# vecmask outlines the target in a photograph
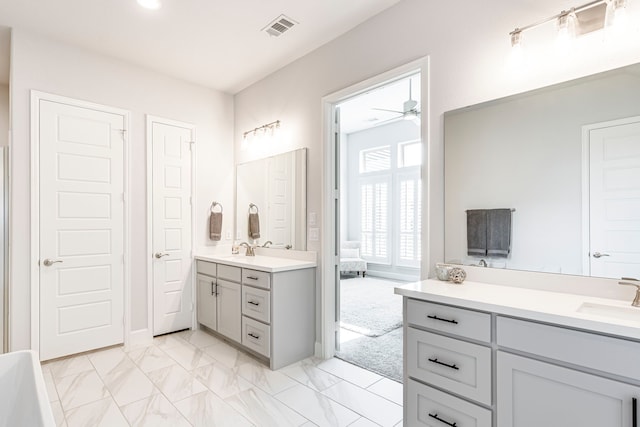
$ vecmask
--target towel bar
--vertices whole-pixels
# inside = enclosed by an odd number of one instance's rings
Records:
[[[220,207],[220,213],[224,212],[223,211],[223,206],[219,203],[215,201],[213,201],[210,207],[210,211],[213,213],[215,208],[218,207]]]

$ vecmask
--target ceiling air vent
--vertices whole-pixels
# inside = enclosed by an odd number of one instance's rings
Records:
[[[297,22],[288,17],[284,15],[280,15],[280,16],[267,25],[262,31],[264,31],[271,36],[276,37],[281,35],[293,27]]]

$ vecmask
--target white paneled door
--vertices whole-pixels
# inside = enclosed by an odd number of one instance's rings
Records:
[[[617,278],[632,277],[640,279],[640,117],[618,122],[613,122],[589,131],[590,165],[590,276]]]
[[[192,324],[193,307],[191,271],[192,229],[192,208],[191,204],[192,190],[192,148],[195,130],[191,125],[155,118],[148,118],[148,129],[151,147],[152,191],[152,245],[153,295],[153,334],[157,335],[190,328]]]
[[[295,239],[291,232],[291,224],[292,212],[294,208],[292,198],[293,174],[295,157],[293,152],[288,155],[275,156],[268,159],[268,204],[268,231],[266,234],[272,241],[275,246],[282,247],[292,245]]]
[[[39,313],[40,358],[45,360],[121,343],[124,337],[124,139],[126,116],[119,114],[40,99],[39,104]]]

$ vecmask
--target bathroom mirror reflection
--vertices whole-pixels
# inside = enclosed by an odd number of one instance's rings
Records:
[[[640,277],[640,102],[640,65],[636,64],[583,78],[445,113],[444,121],[445,143],[445,261],[470,265],[486,264],[490,267],[601,277]],[[512,208],[509,252],[506,257],[488,256],[481,252],[470,256],[467,242],[467,210]]]
[[[306,250],[306,148],[305,148],[237,165],[236,176],[236,240],[262,245],[269,241],[273,242],[270,247],[300,250]],[[253,235],[249,236],[250,213],[255,214],[251,218]],[[255,223],[259,229],[257,238]]]

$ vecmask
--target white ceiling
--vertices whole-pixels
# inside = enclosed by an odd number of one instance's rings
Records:
[[[402,112],[404,102],[409,99],[409,81],[411,81],[411,98],[419,103],[416,107],[418,111],[423,111],[420,102],[420,74],[415,75],[392,82],[376,88],[350,99],[340,104],[340,124],[341,132],[348,134],[402,119],[403,114],[377,110],[382,109],[394,110]]]
[[[311,1],[287,0],[162,0],[163,7],[156,11],[145,10],[132,0],[1,0],[0,5],[0,25],[34,32],[50,38],[82,47],[171,75],[177,78],[229,93],[235,93],[344,33],[401,0],[321,0]],[[260,31],[282,13],[300,23],[279,37],[271,37]],[[7,60],[2,46],[7,33],[0,31],[0,82],[7,80]]]

